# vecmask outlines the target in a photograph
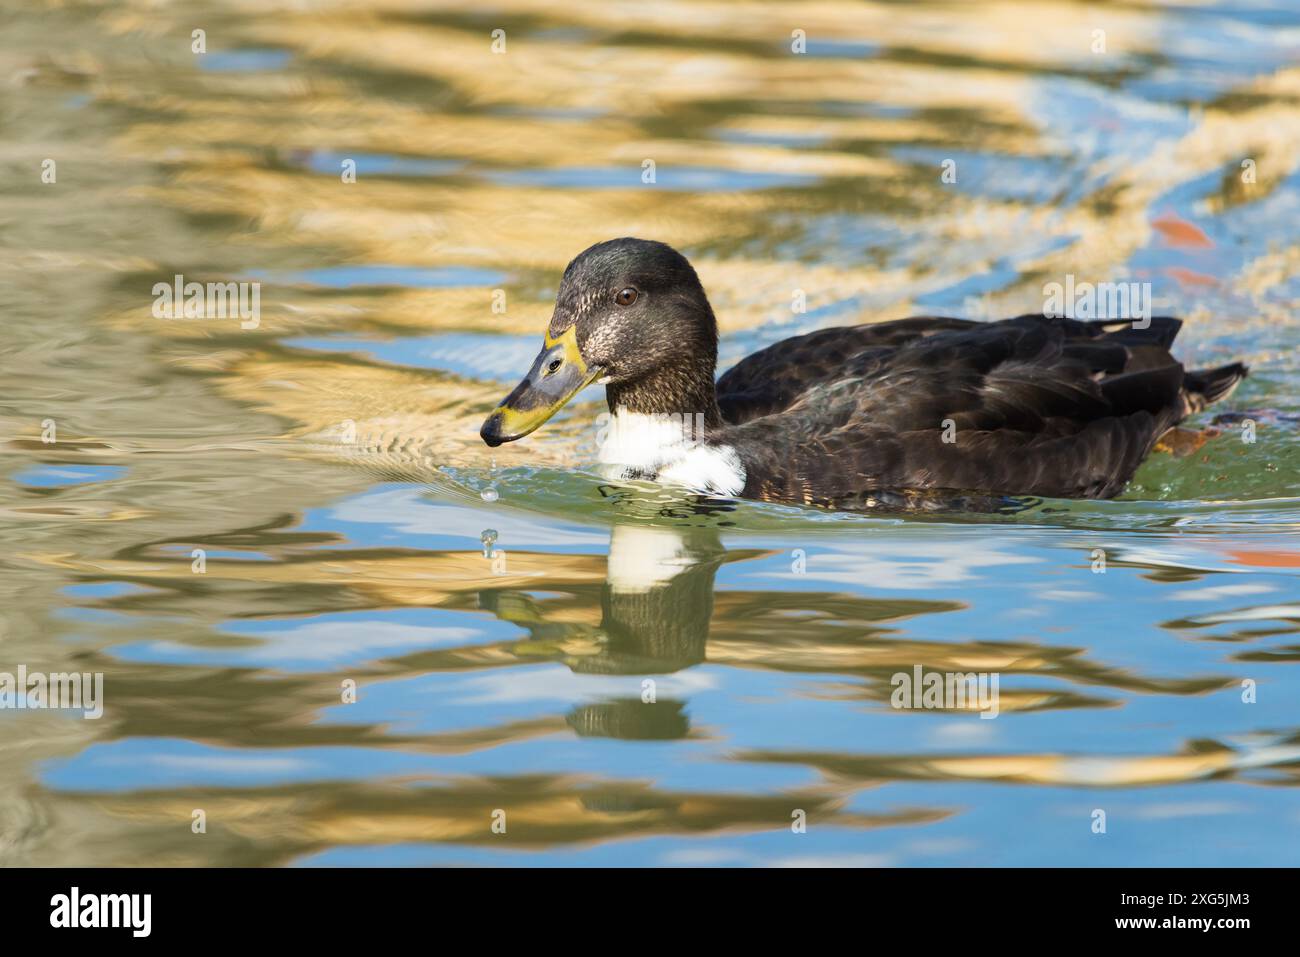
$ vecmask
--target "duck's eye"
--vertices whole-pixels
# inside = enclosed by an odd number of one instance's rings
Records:
[[[562,359],[556,358],[549,363],[547,367],[547,375],[553,374],[558,370],[562,363]]]
[[[627,287],[618,292],[615,298],[616,303],[622,306],[629,306],[637,300],[638,296],[638,292],[635,288]]]

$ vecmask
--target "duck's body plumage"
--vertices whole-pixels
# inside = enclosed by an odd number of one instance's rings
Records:
[[[530,373],[486,421],[481,434],[491,446],[526,436],[587,382],[604,381],[613,422],[601,456],[603,467],[620,477],[655,479],[709,494],[846,508],[934,501],[968,494],[1106,498],[1119,494],[1162,435],[1188,415],[1228,395],[1248,372],[1241,363],[1189,372],[1169,352],[1182,321],[1167,316],[1141,321],[1081,321],[1032,314],[990,323],[931,316],[820,330],[776,343],[742,360],[713,383],[717,346],[716,321],[695,273],[683,256],[662,243],[625,238],[592,246],[566,268],[544,348]]]
[[[1188,374],[1168,350],[1182,323],[1177,318],[1155,317],[1146,329],[1129,322],[1087,322],[1031,315],[995,322],[922,317],[871,325],[822,330],[771,346],[742,360],[717,381],[718,402],[726,425],[709,438],[736,450],[746,470],[744,497],[844,506],[867,503],[885,493],[936,491],[1026,494],[1055,497],[1108,498],[1121,491],[1162,434],[1190,413],[1229,392],[1247,371],[1239,364]]]

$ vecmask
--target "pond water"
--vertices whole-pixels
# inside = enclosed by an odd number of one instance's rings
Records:
[[[505,0],[478,14],[450,2],[2,2],[0,10],[0,297],[1,303],[0,672],[103,674],[103,717],[40,708],[0,709],[0,863],[96,865],[1285,865],[1300,858],[1300,401],[1300,10],[1293,3],[817,3],[668,2],[554,4]],[[589,469],[598,389],[527,440],[489,451],[477,427],[532,360],[565,262],[591,243],[624,234],[670,241],[695,263],[722,323],[722,368],[761,345],[816,327],[931,313],[988,318],[1041,309],[1047,282],[1147,282],[1157,311],[1187,318],[1175,352],[1191,366],[1246,360],[1254,373],[1229,401],[1196,419],[1180,454],[1156,453],[1118,501],[1032,502],[994,514],[861,515],[687,497],[650,486],[612,487]],[[185,281],[259,283],[256,320],[158,318],[154,285]],[[996,674],[998,711],[892,707],[896,674]]]

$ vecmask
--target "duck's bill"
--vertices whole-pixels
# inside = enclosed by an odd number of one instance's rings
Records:
[[[556,339],[547,336],[543,347],[527,375],[490,415],[481,428],[480,435],[486,444],[493,447],[522,438],[535,430],[548,420],[576,394],[599,377],[604,371],[601,366],[587,366],[577,346],[575,330],[572,326]]]

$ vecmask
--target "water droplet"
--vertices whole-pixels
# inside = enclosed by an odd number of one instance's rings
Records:
[[[498,500],[499,494],[495,488],[490,487],[481,491],[481,496],[483,500],[490,503]]]

